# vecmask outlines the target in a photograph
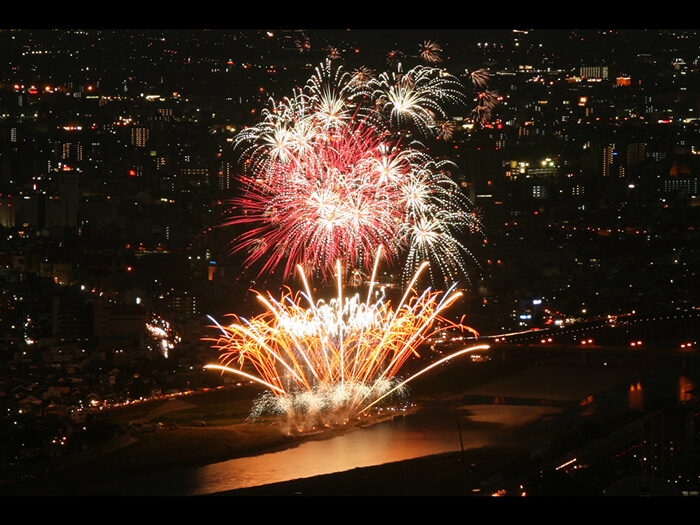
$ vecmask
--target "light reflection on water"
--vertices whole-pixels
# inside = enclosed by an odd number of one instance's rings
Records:
[[[460,450],[460,428],[465,448],[475,448],[493,444],[505,431],[503,425],[471,423],[463,419],[458,425],[459,412],[438,408],[404,416],[399,416],[390,421],[359,429],[328,439],[305,442],[294,448],[247,458],[239,458],[210,465],[193,470],[152,476],[119,486],[111,491],[125,495],[178,496],[207,494],[315,476],[431,455]]]
[[[175,496],[207,494],[309,477],[459,450],[461,436],[465,449],[477,448],[502,442],[512,435],[510,427],[498,423],[472,421],[468,416],[469,412],[459,412],[453,407],[445,405],[432,407],[414,414],[396,417],[390,421],[359,429],[329,439],[305,442],[295,448],[248,458],[240,458],[190,470],[138,479],[126,485],[122,483],[111,491],[127,495],[162,495]],[[676,397],[682,401],[689,396],[688,391],[698,384],[688,377],[673,374],[632,381],[608,392],[585,398],[576,408],[540,422],[548,427],[567,425],[585,415],[601,415],[627,409],[641,409],[653,399]],[[497,397],[491,400],[493,412],[508,413],[508,401]],[[524,434],[534,441],[540,438],[534,431]]]
[[[679,378],[678,385],[678,397],[680,402],[690,402],[693,396],[691,392],[698,388],[698,384],[694,382],[692,378],[684,375]]]
[[[642,410],[644,398],[642,385],[640,380],[629,385],[628,407],[633,410]]]
[[[470,422],[468,417],[454,410],[434,408],[411,415],[395,418],[391,421],[353,431],[331,439],[306,442],[295,448],[262,456],[237,459],[200,468],[193,479],[192,495],[218,492],[338,472],[460,450],[461,446],[460,436],[465,449],[484,447],[499,441],[507,435],[507,427],[500,424]]]
[[[642,411],[650,409],[650,403],[660,400],[667,400],[682,403],[689,402],[693,397],[692,391],[698,387],[698,381],[689,375],[679,375],[672,372],[651,373],[645,377],[631,380],[610,391],[588,396],[580,400],[576,413],[578,417],[610,414],[622,410],[631,410]]]
[[[626,409],[642,411],[649,408],[650,403],[660,400],[668,400],[682,403],[690,401],[692,397],[691,391],[697,388],[697,381],[689,375],[677,375],[673,373],[660,373],[650,375],[642,379],[633,381],[628,384],[626,392],[619,388],[605,396],[596,396],[596,407],[598,412],[604,409],[604,404],[621,393],[625,399]],[[613,402],[611,406],[616,407],[618,402]],[[604,403],[603,398],[607,398]]]
[[[441,425],[430,432],[412,430],[409,422],[411,415],[397,420],[354,431],[328,440],[306,442],[295,448],[254,458],[243,458],[217,464],[199,469],[196,479],[196,493],[208,493],[326,474],[362,467],[409,459],[425,455],[459,450],[459,438],[456,422],[448,429]]]

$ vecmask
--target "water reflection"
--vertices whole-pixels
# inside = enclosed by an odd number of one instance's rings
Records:
[[[585,416],[589,416],[593,414],[594,410],[594,398],[591,394],[582,399],[579,404],[580,410],[580,415]]]
[[[429,409],[349,432],[329,439],[305,442],[295,448],[248,458],[241,458],[218,463],[195,469],[136,479],[124,484],[102,487],[98,492],[127,495],[166,496],[201,495],[315,476],[460,450],[462,441],[465,448],[477,448],[493,444],[508,434],[506,425],[479,417],[471,418],[469,409],[448,406],[434,406]],[[512,407],[502,406],[503,413],[508,413]]]
[[[577,416],[598,416],[607,415],[624,410],[644,411],[652,408],[654,403],[661,401],[677,402],[682,403],[691,401],[693,397],[692,391],[697,388],[697,381],[688,375],[680,375],[672,373],[655,373],[626,383],[617,388],[598,394],[585,397],[579,402]]]
[[[249,458],[242,458],[219,463],[197,469],[142,478],[110,488],[106,487],[102,491],[127,495],[166,495],[173,496],[206,494],[297,479],[460,450],[461,440],[465,449],[487,446],[512,439],[534,448],[545,447],[549,436],[574,424],[584,415],[605,415],[628,409],[645,409],[651,401],[661,398],[678,397],[679,402],[688,399],[696,383],[690,377],[659,373],[638,381],[627,382],[612,390],[584,398],[580,403],[566,411],[539,401],[526,402],[511,398],[495,397],[468,400],[464,407],[453,406],[449,403],[432,406],[415,414],[396,417],[392,420],[325,440],[309,441],[291,449]],[[537,421],[529,425],[523,426],[527,421]]]
[[[678,396],[680,402],[690,402],[693,398],[693,391],[698,388],[697,384],[693,380],[693,379],[687,376],[682,376],[679,378],[678,385],[679,389]]]
[[[634,410],[643,410],[644,402],[644,394],[642,386],[640,381],[638,381],[629,385],[628,404],[628,408]]]
[[[328,440],[306,442],[296,448],[252,458],[243,458],[215,464],[199,469],[193,479],[192,494],[203,494],[314,476],[415,458],[435,454],[460,450],[459,416],[455,411],[441,410],[430,410],[411,415],[397,417],[390,421],[354,431]],[[465,442],[467,448],[484,446],[494,440],[494,425],[483,424],[470,426]]]

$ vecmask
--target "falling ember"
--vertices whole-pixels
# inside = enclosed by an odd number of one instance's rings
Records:
[[[291,430],[302,431],[322,425],[341,424],[360,416],[402,390],[406,384],[443,362],[469,352],[489,348],[485,345],[465,348],[429,365],[402,382],[397,375],[409,358],[419,357],[418,350],[424,340],[438,332],[455,328],[476,333],[473,329],[449,321],[442,316],[443,312],[461,296],[460,292],[450,291],[443,293],[426,290],[419,294],[413,288],[427,262],[417,271],[396,308],[392,308],[383,293],[376,289],[376,261],[365,300],[358,293],[347,297],[343,294],[340,263],[337,266],[338,287],[336,297],[328,302],[313,299],[306,277],[298,266],[305,292],[283,295],[279,301],[271,297],[257,296],[267,308],[266,313],[248,320],[236,317],[236,321],[228,326],[217,325],[221,332],[213,347],[220,349],[220,364],[206,367],[233,373],[257,382],[269,389],[253,409],[282,416]]]

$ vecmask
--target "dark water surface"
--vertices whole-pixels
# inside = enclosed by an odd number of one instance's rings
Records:
[[[449,402],[433,405],[413,414],[398,416],[389,421],[351,431],[332,438],[305,442],[294,448],[247,458],[234,459],[202,467],[152,475],[92,488],[93,493],[156,496],[180,496],[201,495],[321,475],[437,454],[487,446],[515,441],[536,448],[546,445],[546,437],[570,427],[583,416],[610,414],[630,409],[643,409],[659,399],[685,400],[689,398],[688,391],[698,387],[698,378],[678,371],[658,371],[623,383],[612,390],[588,397],[575,405],[514,431],[508,420],[515,406],[524,402],[479,396],[467,400],[467,406],[459,406]],[[488,421],[469,418],[469,406],[480,406],[481,411],[493,412],[494,417]]]
[[[476,448],[492,444],[506,433],[504,426],[485,423],[470,424],[466,427],[458,423],[459,413],[448,406],[437,405],[427,409],[367,427],[354,430],[332,438],[304,442],[294,448],[252,457],[234,459],[198,468],[158,474],[92,488],[93,493],[156,496],[183,496],[207,494],[315,476],[431,455],[460,450],[460,429],[465,448]]]

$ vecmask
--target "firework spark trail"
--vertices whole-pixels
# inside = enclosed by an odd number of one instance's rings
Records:
[[[473,71],[469,74],[473,84],[476,88],[481,89],[485,89],[489,82],[490,76],[486,69],[481,68],[477,70]]]
[[[260,259],[274,249],[265,262],[261,272],[269,271],[287,261],[284,271],[285,278],[290,276],[296,265],[305,260],[324,275],[331,275],[331,262],[342,257],[346,268],[369,268],[372,255],[380,245],[384,250],[388,261],[395,261],[412,241],[410,226],[419,223],[421,217],[430,216],[441,224],[441,232],[448,237],[466,229],[474,223],[474,215],[468,214],[468,200],[446,174],[453,165],[447,161],[435,161],[418,149],[389,150],[371,128],[357,129],[345,128],[337,134],[332,145],[312,149],[300,161],[276,166],[273,174],[267,177],[246,179],[246,193],[233,203],[247,211],[246,215],[234,219],[232,223],[251,225],[238,239],[236,250],[249,250],[249,264]],[[452,260],[439,252],[440,245],[433,244],[432,260]],[[466,275],[466,264],[463,257],[456,269]],[[464,255],[469,253],[464,246],[452,245],[458,247]]]
[[[467,353],[469,353],[480,350],[486,350],[490,348],[489,345],[478,345],[476,346],[462,349],[447,356],[442,358],[439,360],[424,368],[409,378],[398,384],[388,391],[384,393],[379,397],[362,408],[363,411],[367,410],[397,390],[404,387],[408,383],[432,369],[448,361]]]
[[[248,149],[252,160],[252,176],[242,178],[243,195],[233,200],[234,207],[246,213],[235,217],[228,223],[245,225],[247,229],[238,238],[234,251],[248,251],[248,265],[266,259],[259,273],[269,272],[285,262],[283,278],[291,276],[296,265],[304,261],[324,276],[332,275],[334,261],[342,257],[345,268],[369,268],[373,252],[381,246],[389,263],[396,262],[412,241],[410,226],[422,215],[431,215],[435,221],[443,220],[442,233],[453,236],[473,224],[474,216],[466,213],[470,203],[448,176],[457,167],[448,161],[436,161],[420,149],[419,143],[399,148],[367,120],[352,120],[342,125],[337,120],[331,134],[317,132],[319,128],[303,125],[303,139],[298,140],[290,122],[300,120],[285,114],[287,107],[306,107],[307,103],[287,104],[283,110],[261,124],[256,131],[242,133],[241,141],[254,140],[255,144]],[[463,258],[455,269],[466,275]],[[435,252],[432,259],[455,260]],[[278,119],[284,119],[283,128],[276,128]],[[324,125],[329,125],[330,119],[323,117]],[[448,210],[452,213],[439,214],[438,210]],[[306,131],[316,129],[315,137]]]
[[[430,63],[437,63],[442,61],[441,52],[442,54],[442,49],[440,45],[432,41],[428,40],[422,43],[419,47],[420,52],[420,56],[425,62]]]
[[[447,74],[439,68],[424,66],[418,66],[404,73],[394,73],[384,72],[370,82],[372,97],[383,114],[388,115],[391,125],[399,126],[414,125],[427,136],[431,136],[434,129],[438,128],[438,118],[446,118],[444,104],[452,104],[460,106],[466,103],[464,88],[457,78]]]
[[[435,270],[430,272],[433,279],[444,279],[446,285],[468,277],[468,265],[476,262],[462,238],[483,232],[479,217],[469,211],[472,205],[453,179],[458,167],[453,162],[431,158],[424,145],[412,137],[450,139],[456,128],[447,117],[447,107],[459,107],[467,101],[461,81],[435,66],[417,66],[407,71],[376,74],[364,67],[349,73],[327,61],[290,97],[271,102],[260,123],[240,132],[233,142],[242,155],[241,193],[231,201],[230,217],[224,224],[242,227],[233,244],[233,251],[244,253],[246,267],[256,266],[258,277],[279,270],[283,280],[289,279],[299,263],[323,279],[333,278],[335,261],[341,259],[346,272],[369,270],[373,254],[381,246],[386,262],[393,266],[408,254],[404,280],[415,270],[420,259],[430,260]],[[490,116],[496,98],[485,90],[473,115],[480,120]],[[489,75],[482,69],[470,75],[475,86],[483,86]]]
[[[337,297],[327,302],[314,301],[304,277],[305,294],[286,294],[279,300],[261,298],[269,311],[250,320],[240,319],[228,326],[217,325],[222,334],[213,345],[221,350],[221,364],[207,367],[230,372],[255,381],[269,388],[276,399],[276,410],[287,411],[288,418],[297,420],[308,416],[313,424],[341,415],[344,420],[358,415],[401,387],[396,376],[411,356],[418,356],[418,348],[426,338],[447,329],[473,330],[445,319],[441,313],[462,295],[449,291],[444,294],[428,290],[416,295],[413,287],[425,265],[417,272],[396,308],[392,309],[383,296],[376,300],[371,299],[376,271],[376,263],[367,299],[362,301],[358,294],[347,297],[343,295],[342,284],[338,282]],[[243,371],[246,365],[252,366],[256,374]],[[316,407],[312,414],[304,414],[309,406]],[[429,367],[414,376],[422,375]],[[306,409],[297,407],[302,402]],[[338,266],[338,279],[342,273]]]

